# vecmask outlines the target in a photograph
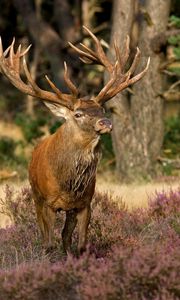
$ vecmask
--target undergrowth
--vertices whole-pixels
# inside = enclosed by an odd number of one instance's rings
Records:
[[[50,254],[46,254],[43,249],[40,236],[36,224],[36,217],[30,189],[26,187],[18,192],[6,186],[1,203],[4,214],[9,214],[13,221],[13,225],[4,229],[0,229],[0,299],[26,299],[31,300],[52,299],[83,299],[87,300],[102,299],[131,299],[135,300],[144,299],[174,300],[180,298],[180,283],[179,279],[180,271],[180,190],[157,193],[149,200],[149,205],[147,209],[139,209],[129,212],[119,197],[116,201],[106,194],[96,194],[92,204],[92,217],[89,232],[87,251],[78,259],[76,255],[77,233],[75,232],[73,240],[73,254],[66,257],[63,253],[60,231],[62,230],[64,215],[58,213],[55,231],[56,247]]]

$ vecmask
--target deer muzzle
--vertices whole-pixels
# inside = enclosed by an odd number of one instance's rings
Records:
[[[101,133],[99,134],[109,133],[112,129],[112,124],[111,120],[108,119],[108,118],[104,118],[99,120],[96,122],[95,128],[96,132]]]

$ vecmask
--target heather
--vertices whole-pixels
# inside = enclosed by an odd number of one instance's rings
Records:
[[[180,189],[167,192],[155,193],[149,200],[148,208],[129,211],[120,198],[115,199],[110,195],[97,193],[93,200],[92,207],[92,219],[90,224],[87,251],[79,258],[76,251],[77,238],[77,232],[74,233],[72,255],[67,257],[63,254],[60,232],[63,226],[64,214],[58,213],[55,231],[55,248],[48,254],[42,247],[40,234],[36,225],[36,217],[31,194],[29,187],[25,187],[19,192],[6,186],[4,196],[1,200],[2,208],[5,214],[9,214],[13,221],[13,225],[4,229],[0,229],[0,299],[41,299],[131,299],[135,300],[144,299],[163,300],[180,298],[180,196]]]

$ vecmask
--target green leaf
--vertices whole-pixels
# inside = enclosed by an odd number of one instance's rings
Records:
[[[169,44],[173,45],[177,45],[180,44],[180,35],[174,35],[176,36],[172,36],[168,38],[168,40]]]
[[[178,60],[180,60],[180,47],[174,47],[174,49],[173,50],[175,55]]]
[[[174,15],[172,15],[171,17],[170,15],[170,20],[172,24],[176,26],[178,28],[180,28],[180,18]]]

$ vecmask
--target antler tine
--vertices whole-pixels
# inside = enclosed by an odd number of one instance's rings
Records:
[[[102,90],[100,92],[95,98],[94,100],[95,102],[99,102],[101,98],[102,99],[103,97],[103,100],[106,94],[114,84],[116,80],[118,67],[118,61],[116,61],[115,66],[115,68],[113,72],[112,77],[106,84]]]
[[[75,85],[74,84],[70,79],[68,75],[68,71],[66,62],[64,62],[64,70],[65,68],[64,75],[64,79],[68,87],[72,93],[73,96],[77,98],[79,94],[79,92]]]
[[[146,66],[143,71],[133,77],[129,80],[129,84],[128,85],[134,84],[134,83],[138,81],[144,76],[147,71],[149,67],[150,62],[150,58],[149,56]]]
[[[91,54],[84,52],[86,51],[82,51],[82,50],[75,46],[70,42],[67,43],[79,54],[83,57],[87,57],[89,59],[93,61],[94,60],[94,56],[90,55]]]
[[[81,43],[81,49],[78,48],[70,43],[68,44],[80,55],[80,59],[84,62],[88,64],[96,63],[104,66],[110,75],[110,79],[99,93],[93,100],[98,103],[102,105],[131,84],[136,82],[142,78],[148,69],[150,60],[149,59],[145,68],[142,72],[131,78],[139,62],[140,56],[140,52],[139,48],[137,48],[135,56],[131,65],[127,73],[125,70],[125,66],[129,58],[130,50],[130,39],[128,34],[126,38],[124,50],[122,55],[120,49],[117,45],[116,41],[114,41],[114,47],[116,58],[115,63],[111,62],[106,55],[100,42],[96,36],[85,26],[83,27],[92,39],[95,45],[95,51],[94,51],[85,45]]]
[[[84,63],[89,64],[91,64],[96,63],[91,60],[87,58],[80,58],[82,57],[78,58]]]
[[[98,102],[99,103],[102,105],[104,105],[106,101],[110,100],[112,98],[116,95],[121,91],[126,88],[129,84],[128,83],[131,75],[129,72],[125,77],[123,82],[122,82],[118,85],[115,80],[115,86],[113,86],[109,89],[107,91],[105,95],[103,96],[105,97],[100,98]]]
[[[63,94],[62,93],[55,85],[48,77],[46,74],[45,77],[47,81],[52,89],[58,96],[59,98],[63,98]]]
[[[17,50],[17,53],[18,55],[21,55],[21,47],[22,47],[20,43]],[[28,48],[30,48],[28,47]],[[30,45],[31,46],[31,45]],[[29,49],[28,50],[29,50]]]
[[[25,57],[23,57],[23,65],[26,77],[27,77],[28,81],[28,82],[31,86],[34,91],[36,92],[36,96],[41,98],[43,99],[44,95],[45,96],[43,92],[47,93],[46,96],[48,96],[49,94],[50,99],[44,99],[46,100],[50,101],[51,99],[51,95],[55,95],[56,94],[58,97],[59,101],[55,101],[69,108],[72,108],[72,104],[67,101],[68,100],[72,100],[71,97],[71,95],[63,94],[53,83],[48,77],[47,74],[45,77],[48,82],[55,93],[55,94],[50,93],[50,92],[42,90],[42,89],[38,87],[38,86],[32,78],[32,77],[28,69]]]
[[[26,76],[28,80],[29,85],[30,84],[34,91],[36,91],[38,93],[42,90],[40,89],[32,78],[32,77],[28,69],[25,57],[23,57],[23,66],[25,73]]]
[[[136,75],[130,79],[132,73],[129,71],[125,74],[126,78],[125,81],[124,81],[118,85],[116,83],[116,86],[108,90],[107,94],[106,94],[104,99],[100,99],[100,100],[103,104],[107,101],[112,98],[120,92],[128,87],[128,86],[133,84],[140,80],[145,74],[147,71],[149,67],[150,62],[150,58],[149,56],[146,66],[143,71]]]
[[[92,54],[92,58],[93,56],[96,60],[98,58],[94,56],[96,56],[96,55],[95,51],[94,51],[85,45],[86,44],[80,43],[81,47],[85,49],[91,56]]]
[[[69,77],[66,63],[64,63],[64,79],[71,93],[72,94],[65,94],[60,91],[50,79],[45,75],[46,79],[53,91],[53,92],[46,91],[40,88],[33,79],[30,73],[25,59],[25,55],[29,50],[31,46],[30,44],[23,52],[20,44],[16,52],[14,50],[15,38],[9,47],[4,52],[3,49],[2,42],[0,38],[0,70],[10,81],[14,85],[21,91],[32,96],[51,102],[54,102],[73,110],[75,101],[78,99],[79,91]],[[147,71],[150,63],[150,57],[148,60],[146,66],[143,71],[133,77],[132,75],[134,72],[139,62],[140,56],[140,51],[138,47],[134,59],[128,71],[125,73],[125,65],[129,57],[129,37],[126,38],[124,53],[121,56],[120,48],[118,47],[116,42],[114,42],[114,46],[116,57],[116,61],[112,62],[108,59],[100,42],[97,38],[88,28],[84,26],[85,29],[95,43],[95,51],[83,44],[81,44],[81,50],[69,42],[69,44],[80,56],[81,60],[88,64],[95,63],[103,65],[106,68],[110,75],[110,79],[99,93],[93,100],[101,105],[102,105],[121,91],[142,78]],[[23,82],[20,76],[20,62],[21,56],[23,59],[23,67],[27,79],[27,83]]]
[[[10,50],[11,45],[4,51],[3,56],[6,57]]]
[[[0,71],[9,79],[11,83],[24,93],[47,101],[57,103],[70,109],[73,110],[75,97],[75,94],[77,95],[77,91],[73,90],[74,91],[74,95],[64,94],[60,91],[55,86],[51,81],[47,79],[51,87],[55,93],[43,90],[36,84],[31,75],[28,69],[27,64],[25,58],[25,54],[30,50],[31,44],[25,50],[21,52],[21,46],[20,44],[15,54],[14,47],[15,40],[14,38],[11,44],[3,53],[3,47],[0,39]],[[20,62],[21,56],[23,59],[23,67],[27,80],[27,84],[22,80],[19,73],[20,66]],[[7,56],[8,54],[9,52],[9,56]]]
[[[118,62],[118,68],[121,73],[122,70],[122,61],[120,53],[120,50],[118,46],[117,47],[117,43],[116,40],[113,41],[115,53],[116,55],[116,59]]]
[[[8,53],[10,49],[11,45],[4,51],[3,48],[1,36],[0,37],[0,58],[3,57],[5,57]]]
[[[10,62],[11,66],[13,66],[13,59],[15,54],[14,51],[14,47],[15,39],[13,36],[13,40],[12,43],[10,47],[10,56],[9,54]]]
[[[95,44],[96,51],[94,51],[85,45],[81,43],[80,45],[82,49],[80,49],[69,42],[69,45],[80,55],[80,59],[84,62],[88,64],[90,64],[94,63],[102,65],[106,68],[107,68],[109,72],[112,72],[113,70],[113,66],[112,64],[106,56],[102,46],[101,45],[100,41],[97,38],[86,26],[83,26],[83,27],[88,33],[94,42]]]
[[[135,70],[139,62],[140,56],[140,51],[138,47],[137,48],[135,56],[131,65],[128,71],[124,73],[125,69],[125,65],[129,57],[129,36],[127,36],[124,54],[121,58],[121,55],[120,50],[116,43],[116,41],[114,41],[114,47],[116,55],[116,62],[113,66],[113,70],[116,66],[117,70],[117,71],[113,73],[117,75],[112,75],[112,72],[109,72],[112,78],[105,86],[99,94],[95,97],[95,101],[96,101],[102,105],[107,101],[114,97],[117,94],[126,88],[130,85],[138,81],[144,76],[148,69],[150,61],[150,57],[148,60],[146,66],[143,71],[131,78],[131,77]],[[114,80],[112,76],[116,76]]]
[[[130,44],[130,38],[128,34],[126,37],[125,48],[125,49],[122,59],[122,68],[124,69],[125,66],[128,60],[130,52],[130,46],[129,48]]]
[[[82,27],[88,32],[89,36],[90,35],[92,39],[95,43],[97,53],[98,61],[99,62],[106,67],[109,72],[112,72],[113,67],[112,64],[107,57],[100,42],[94,34],[85,26]]]
[[[140,55],[141,53],[138,47],[136,49],[136,53],[130,68],[128,71],[129,73],[130,71],[132,75],[133,74],[138,64],[140,59]]]
[[[129,50],[130,39],[128,35],[127,34],[125,45],[125,50],[123,56],[121,57],[120,49],[118,45],[117,47],[117,43],[115,39],[114,42],[114,47],[116,55],[116,59],[118,60],[119,64],[119,71],[123,72],[124,70],[125,64],[126,64],[129,57],[130,48]]]
[[[24,57],[24,55],[28,52],[32,45],[30,44],[21,54],[21,43],[18,47],[16,54],[14,51],[14,48],[12,52],[11,51],[11,47],[10,50],[10,55],[12,55],[11,57],[11,61],[13,64],[14,68],[18,74],[20,70],[20,58],[23,57]],[[15,40],[14,38],[13,49],[14,47]]]

